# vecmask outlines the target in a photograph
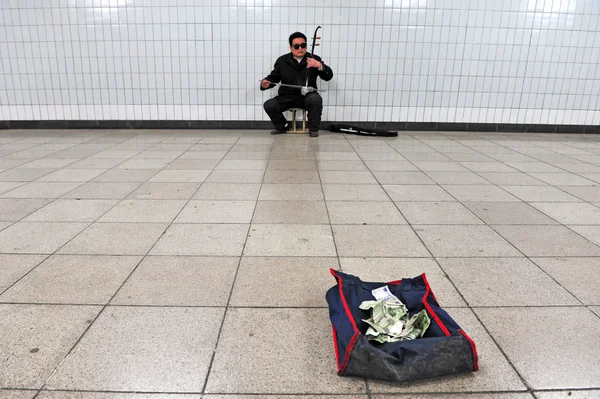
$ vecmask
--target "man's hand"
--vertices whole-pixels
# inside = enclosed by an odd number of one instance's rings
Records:
[[[307,61],[307,67],[309,68],[313,67],[319,69],[322,67],[322,63],[313,58],[308,58]]]
[[[265,79],[264,78],[261,82],[261,87],[265,89],[269,88],[271,84],[271,82]]]

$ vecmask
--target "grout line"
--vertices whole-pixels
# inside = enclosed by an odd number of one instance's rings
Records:
[[[256,212],[257,204],[257,200],[254,200],[255,204],[248,228],[246,232],[246,236],[242,246],[235,274],[231,284],[231,287],[217,336],[208,368],[206,372],[204,383],[202,389],[203,394],[206,392],[214,361],[225,323],[230,308],[234,308],[230,304],[236,284],[244,253],[252,227],[252,221]],[[266,167],[265,167],[257,197],[260,193],[266,174]],[[220,162],[225,158],[226,154]],[[274,145],[274,139],[272,145]],[[215,169],[219,166],[217,165]]]

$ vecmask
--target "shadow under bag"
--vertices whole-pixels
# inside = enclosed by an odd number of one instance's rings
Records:
[[[478,371],[478,363],[475,343],[445,311],[441,309],[430,287],[425,274],[420,276],[386,283],[364,282],[357,277],[331,269],[331,273],[337,281],[337,285],[328,290],[326,296],[332,325],[338,375],[404,382],[452,374]],[[370,291],[387,285],[392,293],[406,305],[410,317],[424,309],[432,320],[423,337],[415,339],[381,344],[367,339],[365,335],[368,325],[362,319],[369,319],[371,311],[358,308],[363,301],[376,300]]]

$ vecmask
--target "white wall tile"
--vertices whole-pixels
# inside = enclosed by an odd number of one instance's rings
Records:
[[[553,0],[492,2],[464,0],[443,1],[383,0],[372,2],[303,0],[292,6],[278,2],[224,2],[216,0],[149,0],[133,2],[89,0],[78,2],[41,1],[33,3],[8,0],[0,3],[0,114],[1,119],[235,119],[268,120],[260,104],[277,93],[258,91],[258,80],[268,74],[276,57],[287,51],[287,36],[296,29],[311,37],[316,24],[322,24],[322,45],[317,52],[335,71],[334,81],[322,84],[326,118],[365,121],[419,121],[521,123],[597,123],[600,91],[600,25],[600,7],[595,0]]]

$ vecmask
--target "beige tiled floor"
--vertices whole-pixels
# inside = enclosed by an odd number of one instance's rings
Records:
[[[271,136],[264,131],[6,130],[0,134],[0,399],[28,398],[65,399],[175,398],[202,399],[299,398],[412,398],[451,399],[466,398],[501,399],[600,398],[600,138],[590,135],[407,132],[394,139],[323,134],[316,140],[303,135]],[[328,268],[340,269],[368,280],[386,281],[426,273],[439,301],[477,343],[480,372],[406,384],[337,377],[325,293],[334,283]]]

